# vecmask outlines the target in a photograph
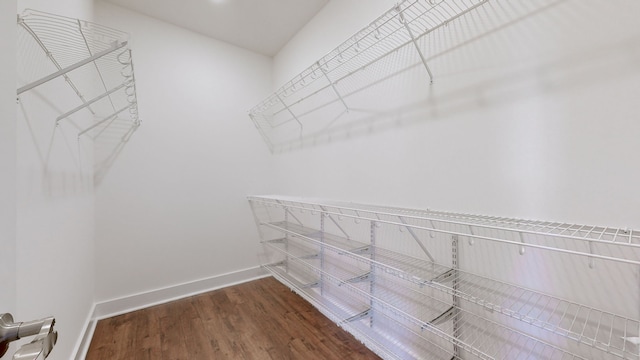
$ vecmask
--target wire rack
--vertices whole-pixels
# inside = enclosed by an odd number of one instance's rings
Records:
[[[55,119],[56,124],[71,122],[77,129],[78,137],[91,137],[95,145],[96,168],[99,173],[107,168],[140,124],[133,60],[127,33],[87,21],[64,17],[48,13],[27,9],[17,18],[18,36],[18,86],[17,93],[20,98],[31,92],[36,92],[56,102],[61,91],[67,91],[75,101],[62,104],[54,104],[59,114]],[[88,114],[92,120],[88,122],[84,119]],[[59,86],[52,89],[51,84]]]
[[[404,358],[440,358],[527,359],[531,358],[560,359],[600,358],[605,359],[638,359],[639,321],[637,291],[619,290],[620,298],[611,299],[605,286],[597,283],[598,277],[584,271],[603,273],[607,276],[619,276],[622,284],[628,285],[627,280],[637,282],[639,256],[634,247],[638,239],[635,231],[614,229],[430,211],[270,197],[249,197],[264,242],[285,269],[279,276],[293,277],[299,268],[314,274],[311,286],[297,286],[321,297],[328,282],[360,297],[362,303],[369,303],[370,323],[376,323],[376,316],[383,316],[382,324],[392,323],[394,331],[385,332],[383,325],[374,332],[386,334],[388,351]],[[553,292],[556,288],[550,284],[535,289],[501,279],[498,263],[509,260],[498,253],[486,255],[481,263],[491,263],[485,267],[498,272],[492,274],[474,269],[474,260],[470,259],[471,266],[441,258],[456,255],[463,249],[451,244],[464,243],[468,249],[482,248],[484,242],[506,248],[520,248],[523,243],[509,240],[513,229],[528,231],[544,238],[545,246],[525,253],[516,250],[516,261],[526,262],[528,256],[535,262],[546,261],[545,266],[553,266],[552,262],[569,263],[568,269],[579,274],[557,273],[553,277],[588,280],[577,300]],[[598,268],[589,267],[595,252],[572,250],[590,240],[600,240],[608,247],[621,247],[624,251],[600,255]],[[410,345],[414,342],[444,351],[447,355],[443,357],[427,353],[420,345],[394,347],[394,343]],[[422,246],[409,247],[409,251],[402,251],[397,243],[422,241]],[[586,294],[600,291],[608,298],[604,305]],[[491,228],[494,233],[476,235],[482,228]],[[534,236],[528,236],[526,245],[536,245]],[[524,284],[533,274],[525,274],[519,278]],[[595,230],[608,236],[590,237]],[[472,238],[478,241],[474,246],[465,242]],[[340,322],[354,315],[349,315],[333,321]],[[459,229],[467,227],[464,239]],[[449,253],[439,251],[438,247],[448,248]],[[368,334],[374,329],[357,329]],[[424,223],[432,223],[433,227],[425,228]],[[575,263],[574,258],[588,260]],[[296,263],[295,269],[285,266]],[[331,300],[340,302],[339,295]]]
[[[286,271],[281,264],[264,266],[272,274],[295,291],[317,306],[330,318],[339,325],[348,330],[367,345],[375,343],[374,351],[384,358],[402,359],[415,358],[417,353],[430,354],[432,358],[443,359],[450,359],[450,350],[435,340],[425,336],[422,331],[411,331],[412,336],[399,341],[390,335],[399,331],[408,332],[407,327],[402,324],[397,316],[390,316],[383,312],[376,314],[376,322],[382,322],[385,326],[375,326],[372,321],[371,298],[361,290],[341,278],[322,271],[299,258],[291,258],[292,262],[301,264],[300,272],[312,274],[306,276],[326,277],[326,282],[324,284],[322,293],[298,281],[292,276],[291,271]]]
[[[403,0],[293,78],[260,103],[249,110],[249,115],[272,152],[282,152],[371,131],[380,120],[412,117],[416,114],[422,114],[428,103],[437,75],[467,70],[463,68],[450,69],[453,65],[439,59],[479,39],[484,35],[505,29],[530,15],[550,7],[562,0],[544,0],[533,2],[512,2],[500,0]]]
[[[274,200],[267,197],[249,199],[265,204],[282,207],[292,210],[314,212],[321,212],[339,219],[347,218],[365,221],[376,221],[383,224],[429,232],[432,239],[434,233],[459,236],[469,238],[471,242],[478,240],[518,246],[520,252],[524,253],[523,249],[531,248],[582,256],[589,259],[590,267],[598,259],[636,265],[640,265],[640,232],[636,230],[542,221],[515,219],[427,210],[402,209],[369,205],[327,203],[290,201],[285,198]],[[612,254],[615,249],[622,251]],[[549,242],[549,240],[560,240],[555,242]]]

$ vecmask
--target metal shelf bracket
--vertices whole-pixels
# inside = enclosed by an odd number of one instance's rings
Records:
[[[342,283],[356,283],[369,281],[372,275],[371,272],[367,272],[367,273],[359,275],[343,281]]]
[[[359,313],[345,319],[342,321],[347,323],[357,321],[368,317],[371,316],[371,309],[369,308]]]
[[[429,322],[430,325],[439,325],[453,318],[456,310],[453,306]]]

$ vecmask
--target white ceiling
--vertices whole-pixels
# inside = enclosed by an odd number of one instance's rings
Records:
[[[104,0],[196,32],[269,56],[274,55],[330,0],[174,0]]]

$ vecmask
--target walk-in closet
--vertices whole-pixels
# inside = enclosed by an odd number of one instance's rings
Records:
[[[13,360],[200,359],[466,359],[640,360],[640,3],[632,0],[187,0],[1,0],[0,5],[0,309],[0,358]]]

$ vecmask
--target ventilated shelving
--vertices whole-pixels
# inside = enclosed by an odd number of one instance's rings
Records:
[[[17,17],[18,99],[30,93],[47,98],[49,102],[56,102],[60,92],[68,91],[69,97],[75,99],[74,104],[52,104],[59,112],[55,119],[45,119],[56,123],[71,122],[76,127],[79,138],[91,137],[96,145],[96,162],[98,170],[110,163],[140,125],[133,60],[127,33],[88,21],[65,17],[35,10],[27,9]],[[88,115],[91,121],[82,120]]]
[[[264,248],[263,267],[384,358],[408,359],[639,359],[640,303],[640,233],[634,230],[454,213],[269,196],[249,198]]]
[[[459,57],[471,57],[467,54],[451,57],[452,53],[461,52],[465,47],[484,36],[498,32],[562,1],[544,0],[533,2],[518,2],[499,0],[403,0],[298,74],[249,111],[249,115],[272,153],[281,152],[370,132],[388,122],[410,121],[414,118],[426,118],[432,106],[433,89],[439,86],[439,76],[468,71],[473,62],[468,60],[461,66]]]

